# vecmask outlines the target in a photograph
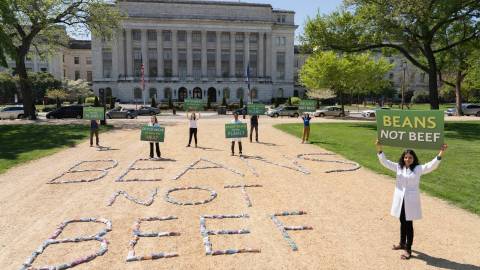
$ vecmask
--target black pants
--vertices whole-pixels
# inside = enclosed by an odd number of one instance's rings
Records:
[[[250,129],[250,142],[252,142],[253,129],[254,131],[255,129],[255,136],[257,143],[258,141],[258,124],[251,124]]]
[[[235,141],[232,141],[231,144],[231,151],[233,155],[234,153],[234,151]],[[239,153],[242,154],[242,144],[239,140],[238,144],[239,146]]]
[[[98,129],[93,129],[95,130],[91,130],[90,133],[90,144],[92,147],[93,143],[93,137],[95,134],[96,142],[97,147],[99,144],[99,140]]]
[[[150,157],[153,158],[154,156],[153,147],[154,149],[154,143],[155,145],[157,157],[161,157],[160,149],[158,141],[157,143],[150,142]]]
[[[195,141],[195,145],[197,145],[197,128],[190,128],[189,131],[189,140],[188,145],[190,146],[192,140],[192,136],[193,136]]]
[[[413,243],[414,236],[413,221],[407,221],[405,215],[405,203],[403,200],[402,207],[400,218],[400,224],[401,222],[400,231],[400,245],[405,247],[408,251],[410,251]]]

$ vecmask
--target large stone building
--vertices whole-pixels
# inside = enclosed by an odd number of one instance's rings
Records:
[[[91,40],[70,40],[68,48],[63,48],[62,52],[63,72],[63,79],[76,80],[81,79],[90,82],[93,80],[92,62]]]
[[[270,101],[272,97],[288,97],[294,95],[294,33],[296,28],[293,11],[277,10],[268,4],[256,4],[237,2],[150,0],[120,0],[115,3],[129,16],[122,22],[120,32],[109,42],[98,37],[92,36],[93,86],[95,92],[99,93],[102,89],[123,101],[141,101],[155,96],[158,100],[170,99],[181,101],[188,98],[208,99],[212,102],[220,102],[225,96],[229,102],[237,102],[240,98],[249,99],[246,77],[247,66],[249,66],[251,82],[251,96],[257,101]],[[140,79],[142,62],[144,66],[145,91],[142,91]]]

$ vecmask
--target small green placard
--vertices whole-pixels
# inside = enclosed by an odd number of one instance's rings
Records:
[[[247,137],[247,124],[245,123],[231,123],[229,124],[225,124],[225,135],[227,139],[230,138],[238,138]]]
[[[184,102],[183,107],[185,111],[192,110],[198,111],[202,111],[206,105],[206,101],[205,101],[201,99],[186,99]]]
[[[143,126],[141,130],[141,141],[161,142],[164,142],[165,129],[164,127],[152,126]]]
[[[317,105],[317,101],[315,100],[301,100],[299,106],[299,111],[302,112],[315,112],[316,110]]]
[[[421,111],[383,110],[376,110],[377,132],[377,136],[381,144],[398,147],[424,149],[440,149],[444,142],[444,113],[441,111]]]
[[[92,120],[104,120],[105,115],[103,107],[84,107],[83,110],[83,119]]]
[[[264,115],[266,110],[265,109],[265,105],[263,104],[248,104],[247,107],[247,114],[250,115]]]

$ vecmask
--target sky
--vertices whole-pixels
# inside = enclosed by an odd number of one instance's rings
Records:
[[[271,4],[273,8],[277,9],[281,9],[292,10],[296,12],[295,17],[295,24],[298,25],[295,36],[297,41],[299,35],[303,32],[303,28],[305,21],[307,17],[313,17],[319,12],[322,14],[327,14],[335,10],[339,6],[340,6],[343,0],[242,0],[238,2],[254,3]],[[82,35],[75,35],[71,33],[75,38],[80,39],[90,39],[90,36]],[[234,0],[225,0],[228,1],[237,2]]]

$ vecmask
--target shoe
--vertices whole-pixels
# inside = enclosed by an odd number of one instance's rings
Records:
[[[241,157],[243,155],[241,151],[239,154]]]
[[[185,146],[188,147],[190,147],[190,145]]]
[[[234,156],[235,155],[233,151],[231,154],[231,156]]]
[[[93,147],[93,145],[90,145],[90,147]]]
[[[392,250],[405,250],[406,246],[405,248],[405,245],[399,244],[398,245],[394,245],[392,246]]]

